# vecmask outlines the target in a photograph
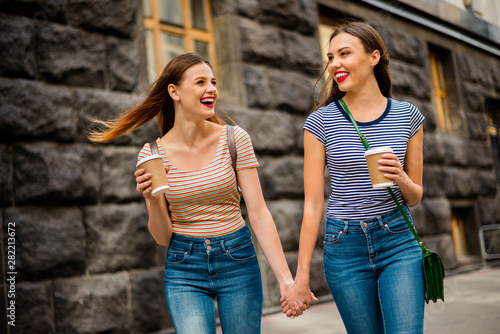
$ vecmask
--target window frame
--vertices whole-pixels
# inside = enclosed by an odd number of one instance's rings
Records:
[[[151,13],[151,17],[143,16],[143,22],[145,33],[149,30],[153,35],[154,52],[155,60],[156,78],[161,72],[166,64],[163,64],[161,33],[166,33],[177,36],[182,37],[184,41],[184,45],[186,52],[195,52],[195,41],[200,41],[208,44],[209,60],[213,68],[216,69],[216,60],[215,47],[213,35],[213,26],[211,9],[209,0],[203,0],[206,22],[206,30],[201,30],[193,27],[193,23],[191,17],[191,0],[180,0],[181,7],[183,18],[183,24],[182,26],[161,21],[160,17],[158,0],[142,0],[150,2]],[[146,52],[151,52],[149,51],[146,46]]]
[[[461,214],[454,209],[452,212],[452,232],[455,251],[457,258],[462,257],[468,255],[467,244],[465,234],[464,220]]]
[[[430,49],[429,52],[433,82],[433,93],[440,127],[443,132],[450,132],[453,130],[451,120],[450,112],[448,104],[448,97],[446,87],[446,82],[444,74],[443,56],[436,50]]]

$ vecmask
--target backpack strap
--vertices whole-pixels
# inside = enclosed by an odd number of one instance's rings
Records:
[[[235,144],[234,129],[234,125],[228,125],[230,124],[226,125],[227,131],[228,146],[231,158],[233,170],[234,170],[236,182],[237,184],[237,188],[241,199],[241,190],[238,184],[238,182],[236,168],[237,153]]]
[[[158,156],[159,152],[157,142],[155,139],[154,141],[150,142],[150,146],[152,155],[157,154]]]
[[[234,126],[232,125],[226,125],[227,131],[227,136],[229,151],[231,156],[232,166],[236,174],[236,163],[237,155],[235,143],[234,132]]]

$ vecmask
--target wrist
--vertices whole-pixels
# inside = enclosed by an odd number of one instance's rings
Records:
[[[152,205],[156,205],[160,202],[159,201],[157,198],[153,197],[149,198],[146,198],[147,201]]]
[[[151,207],[161,207],[162,205],[161,196],[155,196],[153,197],[149,197],[145,199],[149,202],[149,203]]]
[[[284,275],[281,275],[281,277],[277,277],[277,279],[279,286],[286,286],[292,284],[294,281],[292,276],[291,273],[288,273]]]
[[[295,279],[295,284],[302,286],[309,286],[310,278],[309,280],[309,275],[300,275],[298,272],[297,275]]]

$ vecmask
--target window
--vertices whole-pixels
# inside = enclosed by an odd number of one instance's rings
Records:
[[[320,4],[319,7],[319,12],[320,12],[318,29],[319,35],[320,46],[321,50],[323,63],[324,67],[326,67],[328,60],[326,56],[328,51],[329,45],[329,41],[330,37],[336,28],[337,27],[348,22],[357,21],[361,21],[360,19],[344,13],[335,10]]]
[[[330,37],[337,27],[348,22],[356,21],[360,21],[360,20],[349,15],[335,10],[325,6],[319,4],[319,10],[320,14],[319,18],[318,31],[320,47],[321,51],[321,55],[323,63],[323,69],[326,69],[328,62],[327,53],[328,53]],[[329,82],[330,76],[329,72],[325,71],[322,79],[322,83]]]
[[[336,27],[340,25],[341,22],[337,19],[324,16],[321,16],[320,19],[318,29],[320,44],[321,51],[322,55],[323,65],[325,68],[328,62],[327,56],[329,45],[329,40]]]
[[[194,52],[202,56],[211,62],[215,68],[215,50],[213,40],[210,5],[208,0],[143,0],[143,6],[146,52],[147,56],[148,78],[150,82],[154,81],[167,63],[175,57],[183,53],[190,52]]]
[[[452,130],[452,127],[450,115],[446,90],[445,78],[444,73],[445,73],[443,65],[445,63],[443,54],[434,49],[430,49],[430,56],[432,73],[433,81],[433,90],[436,108],[440,127],[444,132],[448,132]]]
[[[467,248],[465,236],[464,220],[463,219],[459,212],[455,211],[452,217],[452,228],[455,251],[457,257],[464,257],[467,253]]]
[[[457,205],[452,208],[452,231],[456,257],[459,263],[466,264],[471,261],[476,261],[480,255],[480,247],[478,237],[478,227],[476,213],[474,206],[466,205]]]
[[[487,99],[486,104],[487,115],[488,123],[488,135],[490,143],[497,180],[500,184],[500,101],[496,100]]]

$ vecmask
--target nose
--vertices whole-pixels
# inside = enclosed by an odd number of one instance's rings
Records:
[[[329,68],[333,70],[333,69],[335,70],[340,68],[340,63],[337,57],[335,57],[331,59],[328,65]]]
[[[215,93],[217,92],[217,88],[216,87],[213,83],[209,83],[207,87],[207,92],[211,93]]]

